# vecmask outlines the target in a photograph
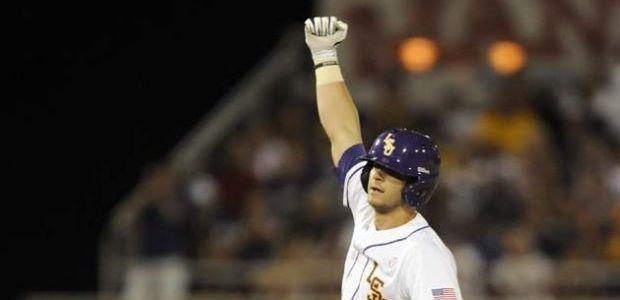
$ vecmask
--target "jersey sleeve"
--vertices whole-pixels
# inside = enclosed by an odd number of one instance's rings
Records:
[[[460,289],[458,282],[456,264],[452,256],[441,255],[437,255],[436,250],[426,249],[430,251],[423,251],[410,260],[405,271],[404,278],[405,286],[404,284],[405,293],[409,299],[431,300],[440,299],[449,299],[462,300]]]
[[[351,147],[345,151],[340,160],[336,172],[340,182],[343,186],[343,206],[348,207],[351,211],[354,219],[357,223],[358,216],[364,212],[369,206],[367,203],[367,195],[361,183],[361,175],[363,167],[366,165],[366,162],[358,158],[366,153],[362,144],[358,144]]]
[[[336,169],[336,173],[338,177],[341,184],[345,184],[345,179],[349,171],[357,164],[362,161],[358,158],[367,153],[366,152],[362,144],[357,144],[348,148],[342,155],[339,161]]]

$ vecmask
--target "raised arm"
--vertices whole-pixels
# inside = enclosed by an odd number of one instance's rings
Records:
[[[344,22],[338,20],[334,17],[316,17],[312,19],[307,19],[305,23],[305,32],[306,42],[311,52],[315,67],[317,103],[320,121],[331,143],[331,152],[333,163],[337,165],[343,153],[351,146],[362,143],[360,124],[358,113],[355,105],[344,81],[338,63],[336,46],[346,38],[347,26]]]

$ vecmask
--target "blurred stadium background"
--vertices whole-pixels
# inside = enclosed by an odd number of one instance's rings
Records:
[[[620,0],[501,0],[424,1],[402,0],[368,1],[325,0],[314,3],[313,14],[338,16],[349,24],[350,33],[338,52],[345,78],[359,109],[366,143],[386,127],[401,126],[427,132],[438,141],[443,157],[440,186],[423,213],[456,255],[464,299],[618,299],[620,295]],[[99,239],[97,293],[34,292],[23,295],[25,299],[157,299],[157,295],[169,295],[168,299],[338,299],[341,271],[352,225],[348,212],[340,204],[341,192],[331,166],[327,142],[316,115],[312,64],[303,39],[302,18],[288,28],[274,48],[170,151],[162,161],[145,167],[142,180],[110,211],[106,227]]]

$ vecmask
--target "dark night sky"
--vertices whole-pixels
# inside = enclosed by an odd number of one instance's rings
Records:
[[[94,291],[96,287],[96,265],[98,237],[111,207],[132,189],[146,164],[164,156],[223,95],[273,47],[287,26],[300,25],[311,12],[311,1],[245,1],[183,1],[128,3],[75,1],[67,2],[21,3],[18,11],[20,24],[14,27],[17,67],[11,73],[12,87],[18,92],[9,99],[7,158],[10,196],[3,199],[12,208],[5,210],[9,238],[8,249],[3,247],[3,257],[9,261],[14,291]]]

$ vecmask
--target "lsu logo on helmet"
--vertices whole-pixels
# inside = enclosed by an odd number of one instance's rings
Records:
[[[389,133],[385,138],[383,141],[384,145],[384,149],[383,154],[387,156],[390,156],[396,148],[395,145],[395,140],[392,133]]]

